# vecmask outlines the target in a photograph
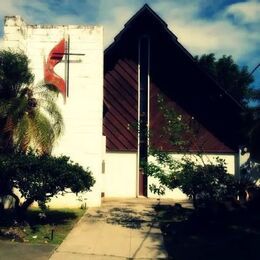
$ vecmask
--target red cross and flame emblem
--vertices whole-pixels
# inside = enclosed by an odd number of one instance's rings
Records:
[[[56,87],[63,96],[65,102],[66,98],[66,83],[64,79],[55,73],[54,68],[63,58],[65,52],[66,42],[65,44],[65,39],[62,39],[58,44],[53,47],[48,56],[47,61],[44,60],[44,79],[45,83],[50,84],[51,84]]]

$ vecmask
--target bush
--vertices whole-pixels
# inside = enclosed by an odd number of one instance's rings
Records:
[[[151,191],[160,195],[164,193],[163,189],[161,189],[161,186],[165,186],[172,190],[179,187],[188,197],[192,199],[195,208],[201,203],[222,201],[227,198],[236,196],[238,189],[238,183],[234,176],[227,173],[226,166],[224,160],[217,158],[216,163],[207,163],[199,164],[186,157],[179,160],[173,159],[169,154],[162,152],[153,153],[155,160],[154,162],[149,162],[146,166],[146,170],[149,175],[159,179],[160,186],[158,188],[154,185],[150,186]]]
[[[85,191],[89,191],[95,182],[89,170],[84,170],[83,167],[76,163],[73,163],[68,157],[64,156],[56,157],[48,155],[36,155],[32,153],[27,154],[20,154],[0,155],[0,196],[11,195],[15,200],[15,206],[16,210],[22,212],[26,210],[33,202],[37,201],[43,207],[48,200],[59,193],[65,193],[69,191],[76,193]],[[22,204],[19,197],[13,192],[14,188],[18,189],[25,201]]]
[[[159,187],[153,184],[149,186],[150,190],[159,195],[165,194],[164,185],[171,190],[178,188],[193,200],[194,206],[197,207],[199,202],[218,202],[223,200],[228,197],[235,197],[239,189],[238,184],[233,175],[227,174],[226,167],[224,160],[217,158],[216,162],[205,162],[203,158],[205,153],[202,145],[197,144],[196,136],[200,135],[200,126],[199,122],[193,121],[194,118],[181,113],[172,106],[169,106],[167,101],[164,101],[164,97],[158,96],[158,107],[164,118],[164,123],[162,129],[163,135],[177,153],[183,156],[177,156],[181,159],[174,159],[170,153],[162,151],[159,148],[149,147],[149,159],[143,161],[141,165],[147,174],[159,180]],[[195,148],[196,153],[189,153]],[[148,136],[152,136],[152,133],[148,133]]]
[[[192,198],[195,209],[200,203],[211,202],[219,202],[231,197],[235,197],[237,193],[237,182],[234,176],[227,173],[226,168],[224,161],[218,159],[216,164],[209,164],[199,165],[189,161],[185,161],[182,165],[182,169],[176,173],[174,177],[177,185],[185,194]]]

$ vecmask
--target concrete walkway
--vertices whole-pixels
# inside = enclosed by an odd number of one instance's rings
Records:
[[[109,259],[113,260],[126,259],[167,259],[167,254],[163,245],[163,239],[153,206],[158,203],[156,200],[144,199],[134,199],[132,200],[112,200],[104,201],[102,207],[98,208],[90,208],[84,216],[50,258],[52,260],[58,260],[62,259],[67,260],[91,259],[95,260],[97,259],[104,260]]]
[[[55,249],[56,245],[46,244],[31,244],[6,241],[0,240],[0,259],[3,260],[19,260],[17,259],[24,260],[48,260],[51,255]]]

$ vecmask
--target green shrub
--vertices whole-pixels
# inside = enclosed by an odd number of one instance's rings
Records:
[[[194,206],[197,207],[200,202],[213,202],[222,201],[230,197],[235,197],[237,193],[237,182],[234,176],[227,173],[226,168],[225,162],[223,160],[217,159],[216,164],[206,164],[202,165],[194,163],[195,162],[185,161],[181,166],[181,170],[176,173],[174,178],[179,188],[187,195],[192,198]]]
[[[227,173],[225,161],[217,158],[215,163],[204,163],[200,164],[190,158],[186,157],[176,161],[172,156],[164,152],[152,153],[155,159],[153,162],[149,162],[146,166],[146,170],[149,175],[159,179],[159,186],[152,185],[149,187],[152,192],[162,195],[165,191],[160,187],[165,186],[171,190],[178,188],[190,198],[192,199],[195,208],[202,202],[206,202],[221,201],[229,197],[236,197],[238,190],[238,183],[234,176]]]
[[[56,157],[48,155],[36,155],[32,153],[27,154],[20,154],[0,155],[0,196],[11,195],[15,200],[15,206],[18,211],[24,211],[35,201],[44,206],[49,199],[59,193],[65,193],[69,191],[75,193],[86,191],[89,191],[95,182],[89,169],[85,170],[83,167],[76,163],[73,163],[68,157],[64,156]],[[14,188],[18,189],[25,201],[22,204],[19,197],[13,192]]]

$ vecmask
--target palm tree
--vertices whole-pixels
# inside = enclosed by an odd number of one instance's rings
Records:
[[[36,85],[32,85],[34,78],[29,68],[29,61],[25,54],[8,51],[0,51],[0,150],[3,152],[8,152],[21,151],[25,152],[32,149],[41,154],[50,153],[54,143],[61,134],[63,130],[63,120],[60,112],[55,102],[57,93],[53,87],[42,82]]]

